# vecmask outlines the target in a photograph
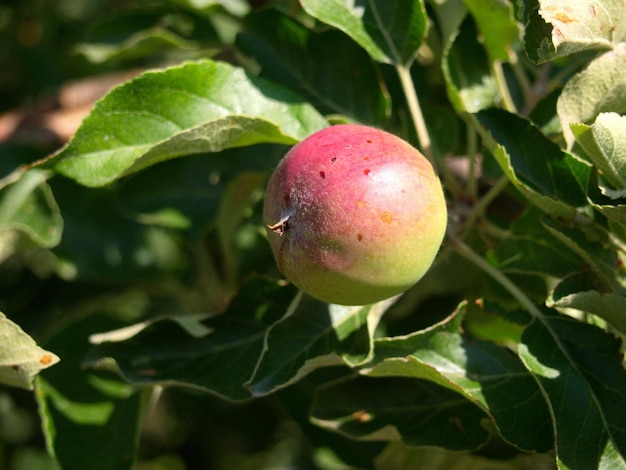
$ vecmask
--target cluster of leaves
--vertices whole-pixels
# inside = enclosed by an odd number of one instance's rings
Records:
[[[5,172],[0,202],[1,227],[4,291],[28,288],[33,298],[47,296],[46,302],[10,297],[4,309],[18,305],[45,348],[61,356],[61,362],[33,379],[39,370],[58,361],[4,316],[0,318],[0,381],[27,388],[34,386],[49,451],[64,468],[130,468],[136,458],[140,428],[161,390],[193,389],[234,403],[299,393],[308,406],[298,419],[357,441],[348,457],[339,437],[329,446],[348,461],[376,449],[379,466],[402,468],[415,461],[480,468],[490,448],[505,449],[507,458],[535,458],[527,465],[567,468],[626,468],[626,375],[622,362],[626,332],[626,90],[626,11],[622,0],[531,1],[485,0],[403,0],[385,1],[311,0],[266,2],[254,8],[239,0],[152,2],[150,11],[132,9],[103,21],[75,52],[95,64],[144,62],[167,64],[115,88],[95,106],[67,146],[47,158]],[[431,272],[403,297],[359,308],[323,304],[284,284],[274,265],[259,214],[266,177],[287,148],[313,132],[336,122],[359,122],[384,128],[414,143],[435,163],[445,187],[451,215],[448,237]],[[388,443],[385,449],[362,443],[374,440]]]

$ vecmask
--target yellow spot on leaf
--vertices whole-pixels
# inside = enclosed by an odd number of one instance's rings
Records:
[[[39,362],[43,365],[49,365],[52,363],[53,359],[51,355],[47,354],[41,357]]]

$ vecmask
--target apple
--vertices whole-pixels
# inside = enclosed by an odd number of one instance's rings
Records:
[[[447,225],[447,207],[441,184],[429,161],[417,150],[399,137],[378,129],[362,125],[344,124],[329,127],[317,132],[295,145],[279,163],[268,182],[264,203],[263,216],[272,250],[279,269],[287,279],[304,292],[324,302],[346,305],[366,305],[400,294],[415,284],[431,266],[441,245]]]

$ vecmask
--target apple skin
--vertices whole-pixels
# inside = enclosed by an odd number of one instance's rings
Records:
[[[325,302],[346,305],[366,305],[400,294],[415,284],[431,266],[441,245],[447,225],[447,208],[442,186],[429,161],[407,142],[387,132],[363,125],[343,124],[326,128],[313,134],[294,146],[279,163],[268,182],[264,203],[263,216],[272,250],[279,269],[290,282],[309,295]]]

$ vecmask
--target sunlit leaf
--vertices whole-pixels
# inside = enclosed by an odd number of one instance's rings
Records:
[[[553,290],[547,302],[548,306],[558,308],[570,308],[593,314],[605,320],[623,334],[626,334],[626,298],[622,295],[612,293],[601,292],[595,289],[595,283],[589,279],[589,273],[585,272],[579,272],[571,275],[561,281]]]
[[[510,57],[510,49],[515,42],[519,40],[521,31],[520,27],[515,19],[513,5],[511,2],[504,0],[465,0],[465,3],[475,20],[481,35],[484,46],[491,60],[509,61]]]
[[[616,189],[626,189],[626,116],[621,116],[616,113],[600,113],[594,123],[590,125],[572,123],[571,128],[577,141],[585,151],[591,160]]]
[[[621,225],[626,227],[626,197],[609,197],[600,190],[598,183],[598,175],[595,169],[591,173],[588,182],[587,195],[589,203],[597,210],[608,218]]]
[[[621,0],[579,0],[564,2],[557,0],[540,0],[539,5],[539,11],[530,13],[535,17],[531,22],[531,32],[533,48],[529,50],[530,57],[538,63],[569,55],[580,51],[592,49],[611,49],[616,43],[626,40],[626,10]]]
[[[186,155],[218,151],[229,148],[264,142],[291,144],[326,126],[326,122],[312,107],[290,92],[267,81],[248,76],[242,70],[227,64],[205,60],[186,64],[161,71],[149,72],[115,89],[96,104],[91,114],[85,120],[68,146],[57,154],[48,162],[59,172],[87,186],[103,186],[123,176],[165,160]]]
[[[41,371],[59,362],[59,356],[38,346],[34,339],[25,332],[17,325],[0,312],[0,383],[26,389],[33,389],[33,378]]]
[[[626,76],[623,72],[626,67],[626,42],[617,44],[613,49],[604,53],[595,59],[582,71],[567,81],[557,103],[557,109],[566,141],[570,148],[575,141],[570,125],[574,123],[592,124],[601,112],[614,112],[620,114],[626,113]]]

